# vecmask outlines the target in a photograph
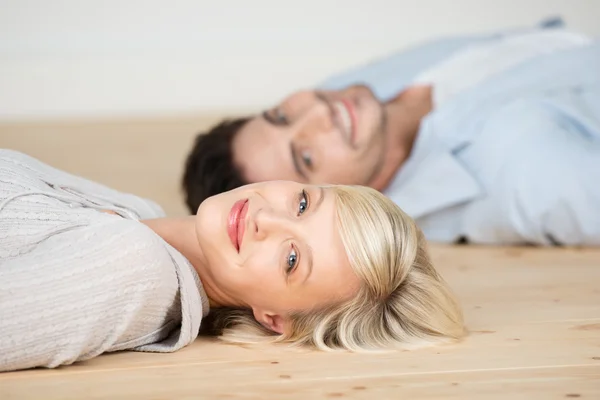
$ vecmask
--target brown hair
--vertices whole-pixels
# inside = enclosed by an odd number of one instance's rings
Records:
[[[197,135],[192,149],[187,157],[182,182],[186,205],[192,214],[196,213],[200,204],[209,197],[234,189],[247,183],[243,179],[238,168],[234,165],[231,147],[232,140],[242,127],[248,122],[250,118],[245,117],[234,119],[225,120],[214,126],[207,132],[203,132]]]

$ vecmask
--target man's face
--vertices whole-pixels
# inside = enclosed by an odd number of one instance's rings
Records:
[[[274,180],[289,180],[314,184],[354,184],[367,185],[382,167],[385,149],[385,109],[366,86],[353,86],[343,90],[330,92],[306,91],[294,93],[277,106],[250,120],[235,136],[232,147],[235,162],[245,180],[251,183]]]

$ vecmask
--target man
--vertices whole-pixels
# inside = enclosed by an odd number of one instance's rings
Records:
[[[464,242],[493,244],[600,245],[600,42],[549,26],[487,36],[455,38],[428,43],[333,78],[318,90],[297,92],[261,115],[222,122],[205,135],[199,135],[187,162],[184,183],[189,210],[194,211],[205,197],[247,183],[281,178],[313,183],[365,184],[384,192],[417,221],[429,240],[441,242]]]

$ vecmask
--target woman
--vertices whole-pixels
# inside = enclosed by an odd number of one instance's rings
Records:
[[[224,321],[223,340],[246,343],[264,340],[313,345],[321,349],[340,348],[350,350],[400,348],[457,339],[463,335],[462,315],[453,295],[429,262],[423,237],[409,218],[392,203],[374,190],[357,187],[318,187],[289,182],[271,182],[247,186],[207,199],[194,217],[166,218],[156,204],[59,171],[20,153],[0,149],[0,370],[56,366],[94,357],[104,352],[123,350],[173,352],[193,341],[198,335],[201,319],[212,312],[214,324]]]

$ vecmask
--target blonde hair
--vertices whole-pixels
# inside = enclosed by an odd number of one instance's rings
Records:
[[[465,333],[462,313],[458,303],[448,286],[434,268],[428,255],[425,238],[412,219],[390,200],[380,193],[372,189],[358,186],[328,186],[336,198],[338,229],[352,268],[363,284],[357,294],[351,300],[307,312],[297,312],[289,315],[290,329],[285,334],[279,335],[265,328],[253,318],[252,310],[217,310],[212,322],[222,328],[222,340],[235,343],[282,342],[299,345],[311,345],[323,350],[344,349],[352,351],[381,350],[396,348],[406,349],[461,339]]]

